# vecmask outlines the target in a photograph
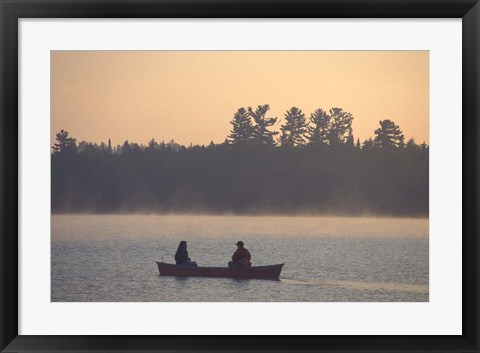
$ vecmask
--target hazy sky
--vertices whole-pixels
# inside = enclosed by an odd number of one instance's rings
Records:
[[[57,131],[64,129],[80,141],[105,142],[110,138],[114,146],[125,141],[147,143],[152,137],[158,141],[173,139],[182,144],[207,144],[212,140],[217,143],[223,142],[231,127],[230,122],[237,108],[269,103],[271,109],[268,116],[280,117],[276,130],[280,129],[285,111],[293,106],[299,106],[308,117],[317,108],[327,109],[339,107],[354,114],[353,131],[355,140],[373,137],[381,119],[387,118],[397,123],[407,138],[413,137],[418,142],[429,142],[429,55],[426,51],[169,51],[51,51],[51,119],[52,145]]]

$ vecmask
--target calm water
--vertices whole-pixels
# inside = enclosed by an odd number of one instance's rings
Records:
[[[52,217],[52,291],[52,301],[84,302],[167,301],[227,301],[231,302],[246,301],[277,302],[288,301],[347,302],[370,301],[428,301],[429,262],[428,257],[428,219],[303,217],[274,217],[121,215],[107,216],[63,215]],[[279,281],[160,277],[155,261],[172,262],[179,240],[187,240],[190,257],[201,266],[225,266],[234,251],[236,240],[243,240],[251,253],[254,265],[286,263]]]

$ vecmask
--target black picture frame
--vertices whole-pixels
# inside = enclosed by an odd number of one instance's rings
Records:
[[[1,110],[0,179],[1,185],[0,222],[1,228],[0,348],[2,352],[256,352],[394,352],[479,352],[479,256],[478,207],[479,97],[479,63],[480,6],[477,0],[302,0],[138,0],[30,0],[0,0],[1,30]],[[18,20],[22,18],[178,18],[238,18],[242,17],[265,18],[462,18],[462,84],[463,92],[462,187],[463,227],[462,242],[463,295],[462,320],[463,334],[458,336],[252,336],[241,340],[233,336],[18,336],[18,176],[18,58]]]

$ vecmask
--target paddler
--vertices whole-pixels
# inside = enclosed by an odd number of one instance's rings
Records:
[[[244,245],[243,241],[238,241],[235,245],[237,246],[237,250],[235,252],[232,257],[232,261],[229,261],[228,266],[229,267],[251,267],[251,255],[249,251],[244,247]]]
[[[182,240],[179,245],[176,252],[175,257],[176,265],[182,266],[193,267],[198,267],[197,263],[196,262],[192,262],[188,255],[187,246],[187,242],[184,240]]]

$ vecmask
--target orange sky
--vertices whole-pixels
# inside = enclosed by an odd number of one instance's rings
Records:
[[[276,130],[280,129],[285,111],[293,106],[300,107],[307,116],[318,107],[327,110],[333,107],[340,107],[354,115],[353,128],[354,137],[363,140],[374,135],[379,120],[387,118],[397,123],[407,138],[413,137],[418,142],[429,142],[429,55],[426,51],[165,51],[51,51],[51,144],[59,130],[64,129],[79,141],[105,142],[110,138],[114,146],[126,140],[146,144],[152,137],[159,141],[173,139],[182,144],[207,144],[212,140],[217,143],[223,142],[231,127],[230,122],[235,111],[240,107],[270,104],[270,115],[281,118]]]

